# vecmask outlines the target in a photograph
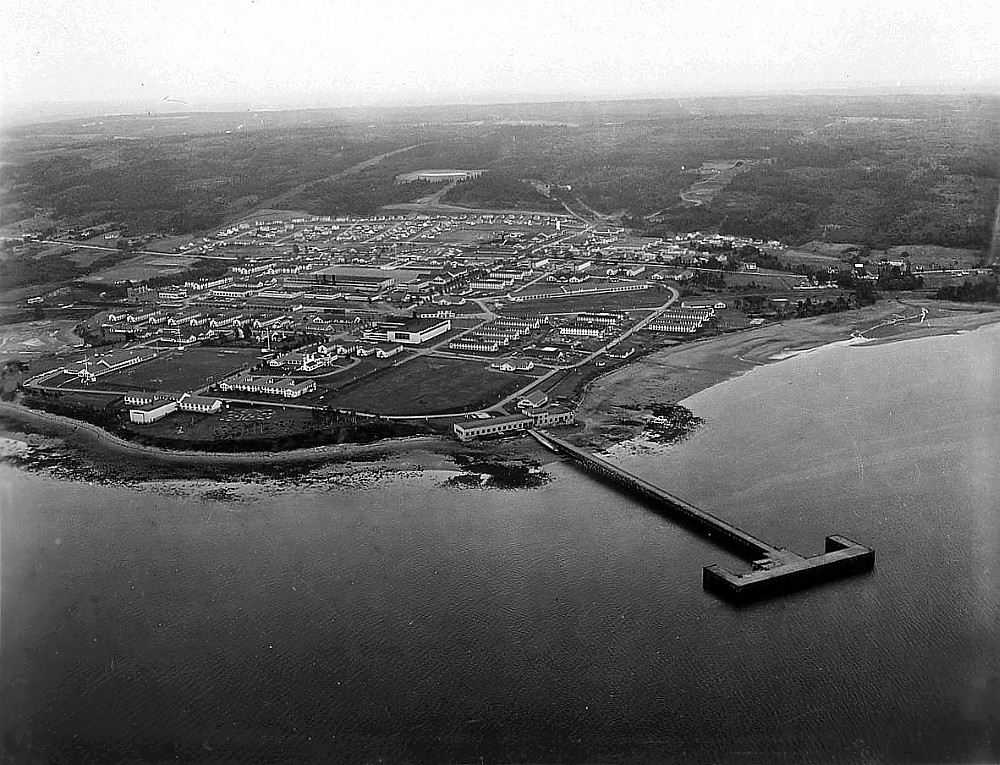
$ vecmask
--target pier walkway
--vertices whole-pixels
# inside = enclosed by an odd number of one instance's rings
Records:
[[[875,560],[874,551],[840,535],[826,536],[825,553],[808,558],[771,544],[677,497],[599,456],[575,446],[545,431],[531,430],[530,434],[547,448],[564,455],[591,472],[648,501],[667,514],[752,563],[752,571],[739,575],[716,563],[703,569],[703,586],[708,590],[730,601],[743,603],[810,586],[839,577],[871,570]]]

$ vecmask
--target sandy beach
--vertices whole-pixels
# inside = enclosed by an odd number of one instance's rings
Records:
[[[648,407],[654,404],[666,405],[679,404],[692,395],[721,382],[746,373],[758,366],[778,362],[803,352],[836,342],[896,342],[922,337],[968,331],[1000,320],[1000,309],[986,309],[936,301],[912,301],[882,300],[876,306],[813,318],[792,320],[685,344],[652,354],[597,380],[589,386],[577,410],[577,418],[583,427],[570,439],[582,446],[599,450],[641,434],[649,420]]]

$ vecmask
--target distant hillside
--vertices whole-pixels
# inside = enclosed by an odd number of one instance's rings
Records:
[[[3,128],[4,161],[0,173],[0,220],[7,233],[88,226],[113,221],[135,235],[151,232],[177,234],[206,230],[258,208],[276,205],[326,214],[362,213],[443,190],[442,184],[396,184],[395,176],[428,168],[481,168],[492,172],[450,188],[441,201],[472,207],[563,211],[562,206],[519,179],[532,178],[572,190],[566,201],[607,215],[623,212],[626,225],[653,235],[698,230],[747,235],[799,244],[810,241],[854,243],[881,250],[894,245],[927,244],[984,251],[990,243],[1000,177],[1000,100],[994,96],[922,96],[801,95],[758,98],[699,98],[655,100],[360,109],[134,115]],[[721,163],[741,161],[739,173],[728,174]]]
[[[561,212],[565,212],[563,205],[558,201],[545,196],[538,191],[529,183],[519,180],[499,171],[490,171],[479,176],[460,182],[443,196],[442,202],[474,208],[497,209],[518,209]]]

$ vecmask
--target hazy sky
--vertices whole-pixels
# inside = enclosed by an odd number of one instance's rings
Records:
[[[210,102],[323,105],[471,100],[481,101],[496,97],[626,96],[698,92],[889,86],[995,89],[1000,69],[1000,4],[995,0],[756,0],[572,1],[436,2],[248,0],[1,0],[2,92],[4,102],[183,99],[193,106]]]

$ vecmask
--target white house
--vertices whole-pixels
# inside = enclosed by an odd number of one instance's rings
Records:
[[[517,406],[520,409],[537,409],[545,405],[548,401],[548,395],[545,391],[539,390],[534,390],[527,394],[518,401]]]
[[[218,398],[201,396],[190,393],[185,393],[177,402],[177,408],[183,411],[188,411],[207,414],[214,414],[221,410],[223,406],[222,400]]]
[[[534,369],[534,362],[529,359],[503,359],[490,364],[491,367],[505,372],[527,372]]]

